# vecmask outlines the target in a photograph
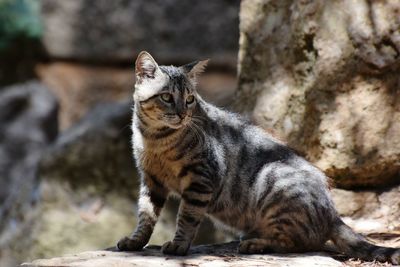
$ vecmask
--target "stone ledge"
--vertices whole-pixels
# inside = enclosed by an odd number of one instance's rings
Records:
[[[237,267],[244,266],[248,267],[255,266],[286,266],[297,266],[312,267],[325,266],[329,267],[338,266],[343,266],[343,263],[334,259],[327,253],[288,254],[284,255],[280,254],[256,255],[245,255],[236,253],[237,242],[229,242],[231,243],[197,246],[192,248],[189,255],[183,257],[173,256],[166,256],[161,253],[159,246],[148,246],[143,251],[137,252],[120,252],[107,250],[101,251],[92,251],[50,259],[42,259],[36,260],[31,263],[25,263],[21,266],[30,267],[103,267],[115,266],[122,267],[141,266],[145,267],[152,266],[175,267],[190,266],[219,266],[224,267],[233,266]]]

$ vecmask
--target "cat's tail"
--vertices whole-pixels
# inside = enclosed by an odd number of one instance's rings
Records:
[[[358,258],[362,260],[370,261],[375,260],[382,262],[386,262],[387,261],[393,264],[400,264],[400,248],[394,248],[378,246],[368,242],[364,237],[356,233],[339,218],[338,218],[334,224],[333,230],[331,234],[331,239],[338,250],[343,253],[352,258]]]

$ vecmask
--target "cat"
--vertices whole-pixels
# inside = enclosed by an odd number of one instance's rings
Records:
[[[338,251],[351,257],[367,260],[389,261],[396,264],[400,264],[400,249],[376,246],[366,241],[361,235],[357,234],[340,219],[331,199],[325,174],[281,142],[239,116],[209,104],[197,93],[196,88],[199,75],[204,71],[207,61],[199,61],[179,67],[169,66],[159,66],[150,54],[144,51],[138,55],[135,69],[136,81],[133,97],[134,101],[132,126],[134,155],[141,180],[137,228],[131,236],[122,238],[116,246],[122,251],[133,251],[142,249],[148,242],[161,210],[170,193],[181,195],[176,232],[173,240],[164,244],[161,249],[164,254],[186,255],[200,223],[206,215],[216,221],[236,230],[242,236],[237,251],[246,254],[275,252],[280,253],[315,251],[322,250],[327,241],[331,240]]]

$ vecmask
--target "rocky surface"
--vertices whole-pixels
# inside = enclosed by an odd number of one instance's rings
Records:
[[[43,154],[45,147],[54,140],[58,132],[57,117],[57,103],[55,99],[43,84],[37,81],[31,81],[26,83],[0,88],[0,202],[0,249],[3,253],[0,255],[0,265],[4,266],[1,257],[6,254],[9,248],[9,242],[18,235],[21,230],[21,225],[32,216],[31,209],[37,200],[37,165]]]
[[[225,65],[236,66],[238,42],[238,26],[239,0],[227,1],[214,1],[210,2],[198,1],[159,0],[150,2],[143,0],[133,1],[117,0],[113,1],[103,0],[98,0],[94,6],[90,0],[65,1],[61,0],[42,0],[42,12],[44,27],[44,45],[51,57],[100,62],[132,62],[136,55],[142,50],[147,50],[162,63],[184,62],[204,58],[213,58],[214,62]]]
[[[400,93],[399,89],[400,47],[400,1],[324,1],[320,0],[302,1],[289,1],[245,0],[241,2],[240,25],[239,84],[236,107],[240,111],[250,113],[256,122],[267,129],[273,129],[277,135],[288,141],[289,145],[297,149],[335,180],[340,187],[355,187],[383,185],[400,182]]]
[[[122,266],[126,267],[131,266],[166,266],[170,267],[187,266],[219,266],[223,267],[234,266],[295,266],[297,267],[302,266],[306,267],[313,266],[343,266],[343,264],[323,253],[303,254],[273,255],[245,255],[236,253],[237,241],[225,244],[200,246],[192,248],[189,255],[183,257],[169,256],[165,256],[160,253],[159,247],[150,247],[141,252],[121,252],[99,251],[87,252],[63,257],[44,260],[37,260],[30,263],[26,263],[21,266],[38,267],[50,267],[63,266],[68,267],[77,266],[84,267]]]

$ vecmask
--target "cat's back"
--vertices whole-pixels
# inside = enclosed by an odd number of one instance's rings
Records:
[[[221,142],[226,143],[226,145],[242,146],[250,149],[261,148],[278,150],[275,152],[282,153],[293,154],[293,151],[286,146],[283,142],[275,138],[265,130],[253,124],[247,119],[240,115],[217,107],[205,102],[201,102],[201,107],[204,111],[206,117],[209,122],[207,125],[207,132],[211,138],[214,138]]]
[[[230,196],[235,199],[239,196],[251,194],[250,192],[265,189],[265,185],[271,182],[275,183],[275,189],[283,189],[289,186],[296,186],[295,190],[309,190],[320,191],[323,196],[326,192],[327,177],[317,168],[310,163],[281,141],[275,138],[261,128],[252,124],[241,116],[206,104],[205,108],[207,112],[209,120],[214,121],[209,126],[207,130],[212,139],[216,139],[221,145],[214,150],[223,150],[222,154],[225,156],[224,167],[226,171],[224,177]],[[237,192],[239,187],[242,193]]]

